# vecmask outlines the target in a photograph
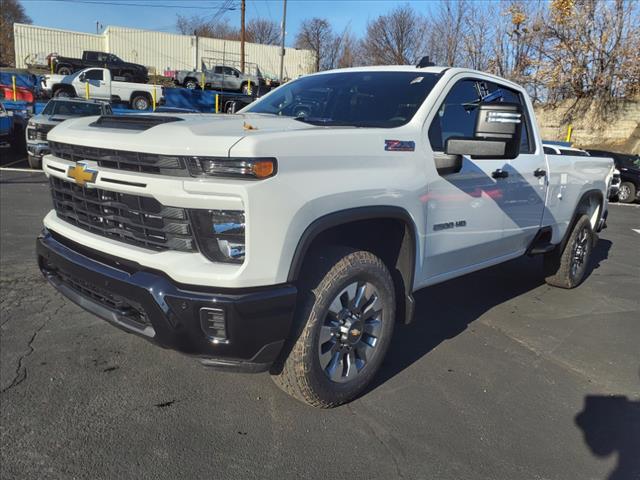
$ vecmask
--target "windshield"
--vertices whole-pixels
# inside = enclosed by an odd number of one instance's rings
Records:
[[[50,101],[45,107],[42,112],[43,115],[54,115],[77,116],[83,116],[100,115],[102,112],[100,104],[92,103],[86,103],[71,101],[64,101],[56,100],[54,101]]]
[[[406,124],[412,118],[439,78],[436,74],[419,72],[382,72],[360,71],[322,74],[305,77],[284,85],[265,98],[251,105],[245,112],[269,114],[292,117],[304,122],[320,125],[336,125],[391,128]]]

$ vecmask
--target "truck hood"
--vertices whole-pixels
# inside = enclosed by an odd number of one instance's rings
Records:
[[[77,116],[63,115],[44,115],[40,114],[32,117],[33,123],[40,125],[55,125],[69,119],[73,118],[77,118]]]
[[[83,117],[69,120],[59,125],[48,137],[52,141],[103,148],[173,155],[227,156],[232,146],[246,136],[261,136],[278,133],[324,128],[303,123],[291,118],[249,113],[247,114],[177,114],[161,114],[145,115],[144,119],[150,119],[149,127],[142,129],[129,128],[134,121],[124,115],[112,122],[107,126],[99,126],[93,125],[99,117]],[[179,120],[153,125],[153,119],[161,116],[174,118]]]

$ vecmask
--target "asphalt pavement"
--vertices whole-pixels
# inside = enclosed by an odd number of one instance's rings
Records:
[[[417,320],[412,326],[398,326],[388,357],[371,390],[354,402],[332,410],[319,410],[300,404],[279,390],[266,374],[248,375],[217,372],[175,352],[165,351],[111,326],[63,299],[40,277],[34,258],[34,241],[51,203],[43,174],[0,171],[0,477],[4,479],[313,479],[336,478],[369,479],[640,479],[640,206],[611,205],[609,223],[594,253],[592,271],[583,285],[571,291],[552,288],[543,283],[540,258],[523,258],[423,290],[417,294]]]

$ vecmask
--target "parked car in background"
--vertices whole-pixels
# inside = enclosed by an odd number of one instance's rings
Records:
[[[147,110],[151,108],[155,91],[155,100],[157,104],[163,103],[164,99],[162,86],[127,82],[112,80],[110,69],[100,68],[89,68],[64,77],[58,82],[50,85],[53,97],[86,97],[88,88],[89,98],[126,103],[134,110]]]
[[[590,149],[588,152],[592,156],[613,158],[616,168],[619,172],[621,180],[618,193],[618,200],[623,203],[631,203],[640,199],[640,155],[634,155],[607,151]]]
[[[113,113],[110,105],[104,101],[79,99],[75,98],[56,98],[49,101],[41,113],[30,118],[26,129],[26,141],[29,166],[34,169],[41,168],[42,157],[49,153],[48,134],[50,130],[60,123],[71,118],[98,115],[108,115]]]
[[[56,54],[50,54],[47,58],[49,69],[53,64],[53,72],[62,75],[68,75],[89,67],[100,67],[109,69],[114,80],[129,82],[147,83],[149,79],[148,74],[148,70],[145,66],[133,63],[125,62],[115,55],[110,53],[94,51],[84,51],[81,59],[59,56]]]
[[[211,69],[207,69],[204,65],[201,71],[190,70],[192,71],[182,70],[176,71],[174,81],[178,85],[191,89],[202,88],[203,75],[204,77],[204,88],[208,88],[218,90],[224,90],[239,91],[245,94],[249,94],[249,89],[256,89],[267,84],[265,79],[260,76],[241,73],[238,69],[227,66],[216,66]],[[251,87],[248,86],[250,81]]]
[[[10,145],[10,141],[13,133],[13,115],[5,109],[4,105],[0,102],[0,147],[6,147]]]

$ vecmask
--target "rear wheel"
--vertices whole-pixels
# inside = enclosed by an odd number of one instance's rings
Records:
[[[76,96],[69,90],[65,88],[61,88],[57,90],[56,90],[54,94],[54,97],[59,98],[68,98]]]
[[[563,250],[559,250],[546,254],[544,258],[545,278],[546,283],[553,286],[570,289],[578,286],[585,278],[590,257],[597,238],[592,229],[589,217],[583,214],[577,221]]]
[[[634,184],[630,182],[622,182],[619,189],[618,194],[618,200],[623,203],[630,203],[634,202],[636,195],[636,188]]]
[[[194,90],[198,88],[199,88],[198,82],[196,80],[192,79],[187,79],[184,83],[184,85],[187,89]]]
[[[57,69],[57,73],[61,75],[69,75],[72,73],[72,69],[70,67],[66,66],[62,66]]]
[[[283,390],[302,402],[322,408],[330,408],[352,400],[369,384],[380,367],[390,343],[395,319],[395,304],[393,283],[386,265],[372,253],[348,248],[335,247],[330,249],[308,265],[302,275],[308,279],[300,291],[300,307],[296,313],[294,342],[279,374],[273,376],[274,380]]]
[[[147,94],[135,94],[131,100],[131,107],[135,110],[147,110],[151,107],[151,102]]]

